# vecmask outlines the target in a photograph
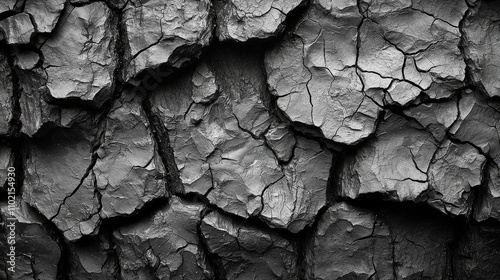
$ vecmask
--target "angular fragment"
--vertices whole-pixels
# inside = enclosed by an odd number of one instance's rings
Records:
[[[490,96],[500,96],[500,81],[497,76],[500,70],[500,26],[498,22],[500,19],[500,6],[494,1],[477,1],[471,9],[469,15],[464,19],[463,30],[464,43],[463,45],[467,63],[471,71],[473,83],[482,88],[484,92]]]
[[[341,3],[329,3],[322,1],[313,1],[304,20],[301,21],[294,32],[295,38],[286,39],[275,48],[266,54],[265,62],[271,93],[278,97],[277,103],[279,107],[291,121],[319,128],[321,136],[340,143],[349,144],[355,144],[370,135],[374,130],[380,108],[369,98],[365,96],[363,83],[358,75],[356,67],[357,59],[357,29],[362,20],[356,1],[345,1]]]
[[[212,34],[212,17],[210,12],[211,4],[208,0],[195,1],[191,0],[171,1],[154,0],[150,1],[140,1],[134,0],[129,2],[124,11],[124,19],[128,42],[128,56],[123,75],[125,81],[129,80],[148,68],[156,68],[162,65],[166,65],[178,68],[191,59],[198,56],[201,48],[208,45]]]
[[[108,240],[106,235],[103,234],[97,238],[87,239],[83,242],[69,243],[69,260],[68,260],[70,268],[68,272],[68,278],[71,280],[91,280],[95,279],[110,280],[117,279],[116,275],[118,270],[118,262],[117,258],[114,254],[113,244]]]
[[[292,245],[291,242],[271,231],[244,224],[230,217],[223,216],[217,212],[211,212],[204,217],[201,224],[201,233],[206,243],[209,252],[215,258],[214,262],[220,262],[225,272],[225,279],[231,280],[238,279],[260,279],[264,280],[273,279],[298,279],[298,269],[296,265],[297,258],[297,254]]]
[[[252,0],[248,1],[244,0],[231,0],[227,1],[217,0],[215,5],[217,16],[217,35],[220,41],[229,40],[234,40],[242,42],[255,38],[264,39],[273,36],[279,35],[284,29],[283,23],[288,13],[301,4],[302,0],[270,0],[262,1]]]
[[[6,135],[9,131],[10,126],[9,123],[12,118],[12,104],[13,92],[11,70],[6,57],[3,52],[0,52],[0,107],[0,135]]]
[[[218,86],[216,85],[214,73],[210,69],[206,63],[200,63],[193,74],[192,80],[193,86],[193,94],[192,98],[194,102],[199,103],[210,103],[214,101],[217,97]]]
[[[500,228],[498,224],[482,225],[469,224],[466,229],[462,231],[462,235],[458,242],[456,252],[453,261],[453,272],[456,279],[483,279],[492,280],[500,278],[500,271],[497,264],[500,263],[500,239],[497,237],[500,236]]]
[[[164,177],[165,169],[159,156],[147,118],[141,104],[143,98],[131,91],[126,91],[120,99],[116,101],[107,117],[103,143],[97,152],[98,158],[93,170],[95,175],[96,185],[101,196],[101,217],[112,217],[131,214],[149,201],[164,196],[166,192]]]
[[[113,235],[117,250],[120,265],[121,279],[128,280],[173,279],[212,279],[204,253],[201,249],[200,238],[197,232],[201,213],[204,207],[198,203],[189,203],[173,197],[168,203],[146,218],[134,223],[118,228]]]
[[[483,169],[486,162],[486,158],[478,152],[478,150],[469,144],[455,144],[448,140],[445,140],[435,154],[429,168],[429,182],[431,191],[429,195],[428,203],[445,213],[450,213],[456,215],[464,215],[468,216],[472,211],[472,205],[474,197],[472,194],[473,190],[481,184],[483,177]]]
[[[287,162],[291,159],[296,144],[296,140],[293,134],[289,129],[287,125],[277,123],[273,123],[265,135],[266,143],[274,152],[276,156],[280,161]]]
[[[57,279],[58,273],[58,266],[61,255],[61,249],[57,242],[53,239],[52,233],[48,230],[43,218],[25,203],[17,200],[15,207],[11,214],[11,210],[6,202],[1,202],[0,205],[1,212],[0,221],[1,228],[0,233],[0,251],[3,252],[0,262],[0,279],[29,279],[50,280]],[[6,270],[12,266],[7,263],[11,259],[7,254],[11,252],[10,246],[14,244],[8,243],[11,228],[7,227],[12,221],[12,213],[15,218],[15,265],[14,272]]]
[[[21,50],[16,48],[14,51],[15,51],[16,60],[15,61],[15,65],[21,69],[26,70],[30,70],[34,68],[40,62],[40,58],[39,54],[33,51],[29,50]]]
[[[264,192],[262,200],[263,204],[263,208],[261,215],[263,220],[273,227],[286,228],[292,232],[297,232],[303,229],[307,225],[311,224],[319,210],[326,204],[327,186],[330,168],[332,164],[332,153],[321,147],[317,142],[298,136],[293,158],[290,163],[284,166],[285,177],[268,187]]]
[[[440,103],[423,103],[416,107],[412,107],[404,110],[404,114],[415,119],[424,127],[433,134],[434,137],[440,142],[445,136],[447,130],[448,130],[458,117],[458,104],[456,99],[452,99],[452,100]]]
[[[0,33],[4,32],[3,33],[4,37],[8,44],[26,44],[30,43],[31,38],[35,30],[30,18],[30,15],[26,13],[20,13],[15,15],[8,17],[0,21]]]
[[[312,255],[315,259],[311,265],[315,280],[326,279],[393,279],[391,238],[388,226],[377,221],[375,213],[354,207],[343,202],[330,207],[323,215],[315,230],[312,243]]]
[[[99,211],[101,207],[100,198],[96,191],[95,184],[95,179],[93,174],[89,174],[81,183],[78,188],[74,190],[72,194],[64,200],[60,207],[57,215],[52,218],[52,220],[61,231],[66,239],[70,241],[75,241],[86,235],[95,235],[98,231],[101,223],[101,219],[99,215]]]
[[[76,101],[85,102],[97,107],[101,106],[106,100],[110,98],[113,85],[113,73],[116,64],[115,51],[115,43],[118,32],[117,26],[109,8],[103,3],[95,2],[88,5],[80,7],[69,6],[63,15],[64,21],[41,47],[41,51],[44,55],[44,68],[47,74],[47,86],[50,92],[50,96],[55,99],[68,99]]]
[[[340,177],[341,183],[339,194],[344,197],[355,198],[369,194],[380,194],[392,200],[400,201],[409,200],[415,200],[428,189],[427,171],[432,158],[437,148],[437,144],[431,134],[420,128],[414,126],[402,117],[388,112],[388,115],[378,128],[375,139],[371,141],[358,150],[346,160]]]
[[[73,221],[65,221],[58,218],[62,206],[81,186],[87,176],[87,172],[92,160],[91,152],[92,148],[91,142],[94,131],[91,129],[81,124],[68,128],[54,128],[49,135],[29,141],[28,154],[25,160],[25,178],[23,186],[23,200],[35,208],[48,219],[52,219],[56,226],[62,229],[67,229],[65,224]],[[80,201],[80,203],[91,203],[88,201]]]
[[[461,97],[459,104],[459,117],[450,130],[450,134],[460,141],[470,143],[482,150],[482,152],[489,155],[497,165],[500,165],[500,102],[492,100],[486,98],[478,92],[467,92]]]
[[[50,33],[54,29],[63,10],[66,2],[66,0],[26,0],[24,11],[30,15],[33,21],[35,28],[38,33]]]

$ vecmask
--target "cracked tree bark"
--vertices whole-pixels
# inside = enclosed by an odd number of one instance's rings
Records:
[[[101,0],[5,0],[0,3],[0,259],[0,279],[84,280],[91,279],[285,279],[296,280],[357,279],[500,280],[500,5],[493,0],[290,0],[181,0],[177,1]],[[8,251],[16,252],[12,263]],[[10,228],[15,217],[15,232]]]

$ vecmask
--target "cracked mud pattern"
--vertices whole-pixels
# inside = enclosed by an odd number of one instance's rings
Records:
[[[500,5],[494,0],[177,0],[2,0],[0,10],[0,279],[73,280],[102,279],[135,280],[197,279],[398,280],[437,280],[500,279]],[[15,272],[10,271],[10,220],[16,217]]]

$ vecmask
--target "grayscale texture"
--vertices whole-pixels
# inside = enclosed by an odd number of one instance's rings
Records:
[[[0,253],[0,280],[210,280],[424,280],[500,280],[500,6],[497,0],[117,0],[3,0],[0,4]]]

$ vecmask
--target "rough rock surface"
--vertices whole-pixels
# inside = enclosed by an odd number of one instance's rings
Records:
[[[181,66],[188,60],[197,56],[199,49],[208,45],[212,34],[212,27],[211,2],[206,0],[196,1],[191,0],[173,1],[164,2],[159,0],[147,1],[134,1],[128,1],[123,14],[129,50],[128,58],[124,70],[124,79],[129,80],[145,70],[158,67],[164,64],[177,68]]]
[[[12,118],[12,106],[13,90],[12,83],[11,70],[8,64],[7,57],[6,55],[0,52],[0,72],[2,73],[0,77],[0,135],[6,135],[9,131],[9,123]]]
[[[6,253],[0,257],[0,279],[72,279],[186,279],[421,280],[500,279],[500,97],[499,70],[500,8],[496,0],[177,0],[0,0],[0,252],[8,252],[15,245],[15,273]],[[17,219],[15,233],[8,227],[11,216]],[[11,235],[16,235],[16,244],[7,244]],[[14,175],[7,176],[8,167],[15,167]]]
[[[53,238],[51,232],[47,228],[46,222],[24,202],[17,201],[17,205],[12,215],[11,211],[6,202],[0,203],[2,230],[0,236],[0,248],[4,253],[0,265],[0,277],[3,279],[35,279],[46,280],[55,279],[57,275],[59,261],[61,257],[61,249],[59,245]],[[5,255],[10,252],[11,243],[7,243],[7,236],[10,235],[10,230],[6,226],[12,222],[13,215],[15,217],[16,233],[15,251],[16,255],[15,261],[16,265],[14,274],[10,274],[7,269],[10,267],[7,262],[11,259]]]
[[[289,1],[285,0],[251,1],[237,0],[232,0],[226,1],[216,0],[215,5],[217,16],[217,35],[220,41],[231,39],[242,42],[255,38],[264,39],[279,34],[285,27],[283,23],[288,13],[301,4],[302,0],[293,0]]]
[[[96,186],[100,194],[101,207],[100,216],[106,218],[121,215],[127,215],[144,206],[147,202],[166,195],[165,183],[163,177],[165,172],[163,164],[157,152],[157,148],[151,131],[144,111],[141,105],[142,98],[127,90],[122,96],[112,107],[105,124],[104,140],[97,153],[97,161],[92,171],[95,176]]]
[[[138,279],[136,280],[159,279],[206,279],[211,277],[210,273],[207,269],[207,259],[200,246],[200,236],[197,231],[201,218],[201,212],[204,208],[203,204],[186,202],[173,197],[169,202],[143,220],[117,229],[113,234],[113,238],[116,245],[121,269],[121,279],[127,280]]]
[[[205,83],[210,83],[214,75],[220,91],[210,104],[199,100],[201,96],[211,95],[215,86],[204,87],[210,93],[200,93],[196,81],[203,75],[199,75],[200,69],[205,69],[206,65],[197,66],[193,73],[176,79],[178,82],[160,89],[151,97],[152,111],[167,130],[180,178],[186,193],[194,192],[206,196],[210,202],[227,211],[243,217],[260,216],[273,227],[284,227],[296,232],[313,221],[316,213],[326,202],[326,191],[328,175],[332,159],[331,153],[320,146],[317,142],[301,138],[297,142],[286,126],[281,126],[281,131],[288,136],[271,140],[272,144],[266,145],[266,140],[273,136],[261,137],[271,124],[271,117],[259,97],[264,88],[260,70],[256,62],[243,56],[241,52],[228,52],[224,55],[231,56],[231,60],[217,54],[211,67],[219,66],[214,74],[208,74],[211,70],[206,70]],[[284,149],[289,155],[286,163],[280,164],[279,149]],[[313,173],[306,172],[311,166],[315,166]],[[229,83],[234,76],[241,78]],[[295,157],[289,159],[293,152]]]
[[[267,230],[263,231],[258,228],[241,223],[234,219],[222,215],[216,212],[211,212],[203,218],[201,226],[201,233],[208,247],[208,251],[216,261],[222,263],[225,270],[227,279],[298,279],[298,273],[296,265],[297,258],[297,254],[291,242],[273,232]]]
[[[109,9],[105,4],[97,2],[81,7],[68,7],[63,15],[64,21],[41,46],[40,50],[44,55],[44,69],[47,74],[47,87],[50,92],[50,96],[55,99],[67,99],[87,102],[97,107],[110,98],[113,85],[113,73],[116,64],[115,47],[116,38],[118,29]]]
[[[374,139],[370,141],[345,161],[343,171],[340,176],[341,184],[338,195],[355,199],[361,196],[371,194],[380,194],[390,199],[401,201],[410,200],[417,200],[428,188],[428,180],[427,171],[437,147],[437,143],[429,132],[412,124],[402,117],[394,114],[389,114],[380,125]]]

